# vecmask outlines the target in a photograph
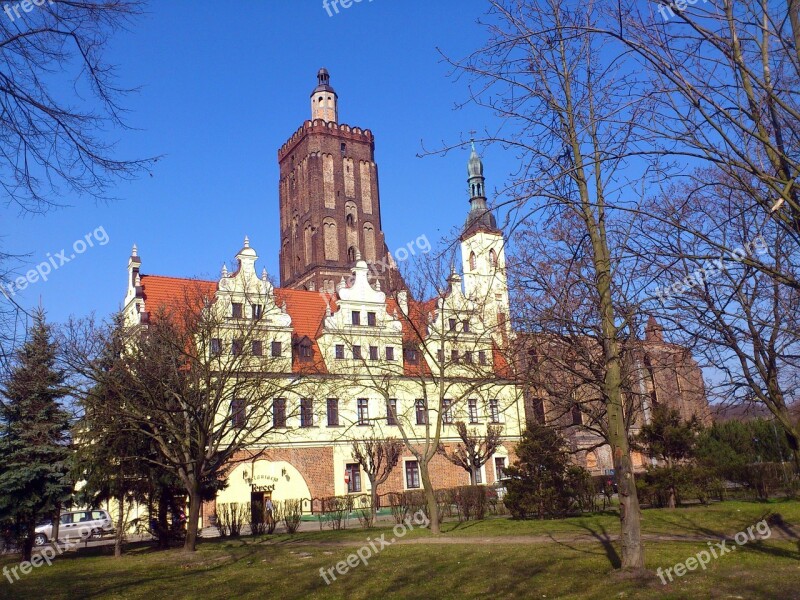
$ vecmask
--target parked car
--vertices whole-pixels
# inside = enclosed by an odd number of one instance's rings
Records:
[[[106,510],[87,510],[85,511],[72,511],[62,514],[60,518],[59,534],[59,540],[82,539],[91,539],[114,533],[113,523]],[[53,531],[52,521],[47,521],[35,527],[34,545],[43,545],[52,539]]]

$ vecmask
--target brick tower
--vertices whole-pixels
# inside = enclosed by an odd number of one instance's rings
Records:
[[[369,262],[371,269],[370,280],[379,279],[383,290],[393,289],[392,281],[397,281],[396,271],[389,268],[389,258],[381,223],[377,166],[374,160],[374,139],[371,131],[338,123],[338,96],[331,86],[329,73],[323,67],[318,74],[318,84],[311,95],[311,120],[305,122],[279,150],[280,181],[279,185],[281,250],[280,255],[280,286],[298,289],[333,291],[343,276],[346,280],[358,256]]]

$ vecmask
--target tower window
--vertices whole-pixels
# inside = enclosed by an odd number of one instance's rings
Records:
[[[346,143],[341,143],[340,149],[341,151],[342,156],[344,156],[346,153]]]
[[[493,268],[497,266],[497,254],[495,250],[491,248],[489,254],[490,266],[493,267]]]
[[[355,248],[351,246],[348,250],[348,258],[349,262],[355,262],[356,258],[356,250]]]
[[[469,259],[469,264],[470,270],[476,270],[476,266],[477,262],[475,253],[471,252]]]
[[[352,214],[347,214],[346,217],[346,222],[347,226],[352,227],[354,226],[354,218]]]

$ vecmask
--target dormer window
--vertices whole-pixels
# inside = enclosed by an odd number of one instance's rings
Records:
[[[313,356],[313,349],[311,340],[307,337],[303,337],[297,344],[296,348],[298,358],[302,361],[309,361]]]
[[[405,361],[411,364],[417,364],[419,360],[419,353],[417,348],[412,346],[407,346],[409,347],[404,348],[404,355]]]

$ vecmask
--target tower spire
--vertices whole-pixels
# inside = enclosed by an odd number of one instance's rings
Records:
[[[464,230],[464,236],[477,229],[482,229],[497,232],[496,220],[486,203],[484,170],[483,163],[477,152],[473,138],[471,142],[471,152],[468,163],[468,185],[470,196],[470,210],[465,223]]]

